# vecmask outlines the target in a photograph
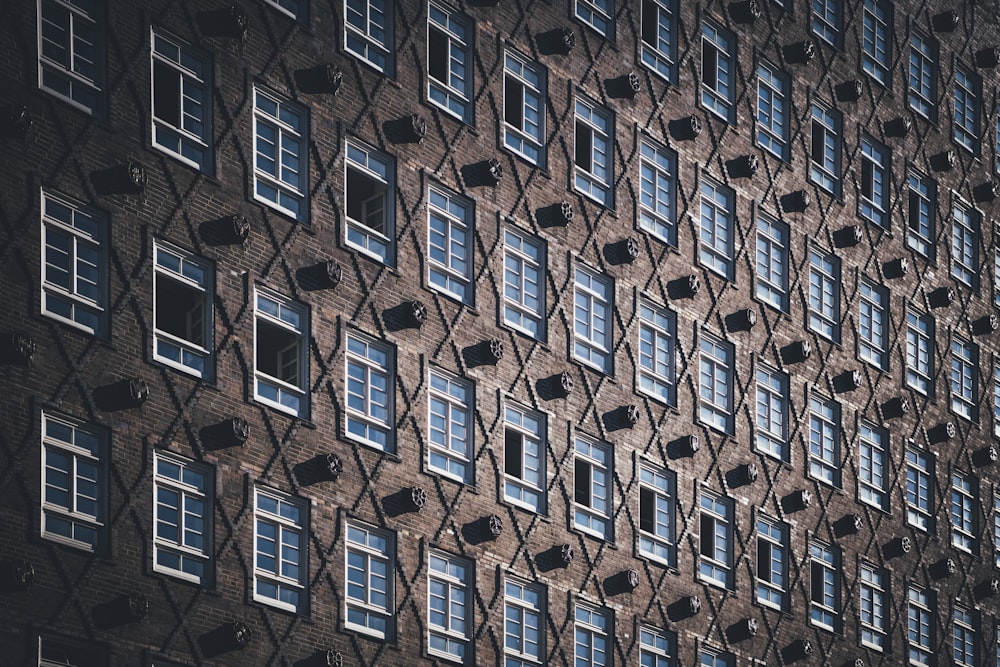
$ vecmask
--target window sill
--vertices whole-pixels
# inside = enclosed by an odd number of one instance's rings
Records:
[[[472,482],[466,482],[449,475],[428,467],[425,464],[420,471],[427,476],[433,477],[441,481],[453,484],[463,488],[474,495],[480,495],[480,491],[477,485]],[[474,462],[470,462],[470,466]]]
[[[574,356],[567,361],[584,370],[588,371],[613,384],[618,384],[614,376],[611,372],[607,372],[599,368],[578,359]]]
[[[303,427],[315,430],[318,426],[311,419],[294,414],[261,399],[255,395],[251,398],[254,404],[272,411],[275,413],[296,421]]]
[[[532,517],[546,524],[551,524],[553,521],[549,514],[535,511],[525,506],[515,503],[502,496],[498,499],[498,503],[504,507],[515,510],[520,513],[530,517]],[[478,489],[474,492],[478,493]]]
[[[575,524],[570,524],[568,529],[570,532],[575,534],[605,545],[610,549],[617,551],[619,548],[614,540],[603,537],[579,527]]]
[[[475,124],[474,119],[471,121],[459,118],[451,112],[436,104],[427,99],[426,94],[426,88],[423,92],[424,96],[420,101],[421,106],[430,112],[438,114],[443,118],[449,121],[457,127],[457,132],[466,131],[475,137],[479,137],[480,134]]]

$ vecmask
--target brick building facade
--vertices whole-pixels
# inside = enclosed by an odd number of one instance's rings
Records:
[[[999,661],[1000,507],[995,437],[1000,437],[1000,270],[994,200],[1000,196],[997,94],[1000,9],[989,2],[845,0],[514,0],[301,0],[138,2],[0,0],[0,263],[3,273],[0,428],[0,665],[784,665],[992,664]]]

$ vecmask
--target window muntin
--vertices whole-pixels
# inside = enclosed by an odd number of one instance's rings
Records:
[[[838,628],[840,610],[839,581],[840,563],[839,550],[832,546],[816,540],[811,540],[809,544],[810,578],[810,620],[812,624],[836,632]]]
[[[543,414],[508,403],[504,408],[505,419],[504,426],[504,499],[536,513],[544,513],[546,509],[546,481],[545,466],[546,420]]]
[[[908,103],[912,109],[929,120],[936,121],[936,101],[938,48],[936,42],[914,31],[910,36],[910,43],[908,73]]]
[[[612,645],[612,619],[610,610],[599,609],[578,602],[575,606],[574,643],[575,667],[609,667],[613,662]]]
[[[833,46],[839,48],[842,42],[843,6],[843,0],[811,0],[812,17],[810,24],[812,32],[818,37]]]
[[[788,435],[789,422],[788,417],[788,396],[789,386],[787,374],[760,364],[756,371],[755,443],[757,449],[779,460],[788,462],[790,458]]]
[[[857,491],[859,500],[884,510],[888,507],[888,463],[887,455],[889,440],[888,431],[863,420],[859,427],[859,436],[858,455],[859,459],[858,478],[858,487]]]
[[[42,313],[67,324],[96,335],[104,335],[108,325],[107,299],[107,222],[96,211],[51,192],[42,191],[42,211],[43,279],[41,305]]]
[[[706,489],[701,489],[699,493],[699,572],[700,578],[710,584],[726,588],[733,588],[733,509],[731,500]]]
[[[614,38],[614,0],[574,0],[575,16],[605,37]]]
[[[729,123],[734,121],[736,39],[732,34],[711,22],[702,23],[701,102],[703,106]]]
[[[935,242],[936,188],[933,180],[910,170],[908,177],[907,245],[928,259],[933,259],[935,254]]]
[[[710,427],[725,433],[733,433],[733,392],[734,382],[733,371],[734,348],[731,344],[703,335],[699,342],[699,401],[698,412],[699,420]]]
[[[206,378],[212,376],[213,333],[213,270],[210,264],[192,254],[170,245],[155,240],[154,244],[153,313],[153,355],[157,360],[196,376]]]
[[[978,77],[962,68],[956,67],[955,72],[953,94],[953,140],[961,146],[974,154],[978,154],[980,145],[980,96],[981,85]]]
[[[865,135],[862,140],[861,151],[861,187],[859,203],[859,211],[861,216],[884,228],[889,228],[889,219],[888,214],[890,191],[890,154],[889,149]]]
[[[464,122],[472,122],[472,40],[474,33],[471,23],[468,19],[434,2],[428,4],[427,40],[428,74],[428,97],[430,101]]]
[[[308,155],[307,151],[308,135],[308,113],[305,108],[254,86],[254,128],[255,144],[254,199],[300,222],[308,222]]]
[[[975,499],[978,495],[978,489],[972,478],[962,472],[953,472],[951,488],[951,522],[952,526],[951,537],[952,546],[970,553],[976,553],[978,544],[977,537],[977,511]]]
[[[104,17],[98,12],[102,4],[77,0],[40,0],[38,7],[38,84],[40,88],[92,115],[100,113],[104,105],[103,90],[105,70],[104,37],[101,27]]]
[[[155,570],[198,583],[207,583],[211,580],[212,532],[212,471],[210,467],[166,452],[156,451],[154,455],[153,493],[154,514],[153,566]]]
[[[908,308],[906,312],[906,385],[925,395],[933,395],[934,329],[934,320],[928,315],[919,313]]]
[[[865,646],[882,652],[886,648],[887,638],[887,592],[889,576],[885,570],[863,562],[859,568],[860,583],[859,588],[859,609],[861,632],[861,643]]]
[[[378,449],[389,452],[395,451],[394,424],[394,379],[395,359],[394,350],[388,345],[356,332],[349,332],[346,337],[345,366],[345,380],[346,404],[345,408],[346,436]]]
[[[255,539],[254,600],[273,605],[287,610],[301,613],[306,611],[308,595],[307,589],[308,579],[307,555],[308,509],[303,501],[273,490],[256,487],[255,492]]]
[[[639,629],[639,651],[641,667],[675,667],[676,645],[676,637],[672,634],[649,626],[641,625]]]
[[[473,427],[471,407],[473,403],[473,387],[469,382],[437,370],[430,370],[429,378],[428,403],[429,407],[428,442],[428,468],[464,483],[472,483]]]
[[[574,526],[588,533],[609,541],[613,538],[612,509],[613,456],[609,445],[576,436],[574,447]]]
[[[643,299],[639,303],[639,331],[637,375],[636,383],[639,391],[669,405],[676,405],[675,363],[676,317],[673,312]]]
[[[308,0],[264,0],[265,3],[273,7],[290,18],[302,23],[306,23],[308,19]]]
[[[953,335],[951,346],[950,397],[950,406],[953,412],[966,419],[973,420],[977,419],[978,389],[978,351],[977,346],[958,337]]]
[[[671,83],[676,82],[677,22],[674,0],[643,0],[641,11],[641,62]]]
[[[923,531],[929,531],[931,524],[933,507],[932,502],[933,486],[932,488],[933,471],[931,454],[908,447],[905,454],[905,485],[904,496],[907,508],[907,523]]]
[[[993,432],[995,437],[1000,437],[1000,366],[995,366],[993,370]]]
[[[759,211],[757,216],[755,294],[759,299],[783,312],[788,312],[789,238],[789,231],[787,226],[769,215]]]
[[[758,513],[757,519],[756,542],[757,555],[756,566],[756,600],[762,604],[781,610],[786,610],[789,567],[789,533],[787,524]]]
[[[439,551],[431,551],[428,556],[428,653],[465,664],[471,656],[472,607],[469,583],[472,573],[472,565],[464,560]]]
[[[639,227],[662,241],[671,245],[676,245],[676,194],[677,158],[676,153],[644,137],[640,144],[640,197],[638,211]]]
[[[42,445],[41,450],[42,472],[41,533],[43,537],[94,552],[103,551],[106,545],[107,534],[105,525],[107,449],[106,437],[85,425],[42,412]]]
[[[956,604],[953,610],[953,640],[952,644],[954,665],[964,667],[974,667],[979,664],[977,660],[977,647],[976,628],[978,624],[974,611]]]
[[[546,254],[544,242],[516,228],[509,226],[504,228],[504,296],[503,317],[505,323],[538,340],[544,340],[546,327],[545,308],[545,286]]]
[[[734,276],[735,191],[704,175],[700,185],[700,207],[699,262],[728,280],[732,280]]]
[[[255,354],[254,395],[257,400],[295,416],[306,417],[308,413],[308,370],[307,339],[309,328],[308,313],[304,307],[276,294],[258,288],[255,292]]]
[[[345,33],[344,42],[345,50],[384,74],[392,77],[394,68],[392,43],[393,39],[393,11],[394,3],[389,0],[345,0]]]
[[[860,283],[858,338],[858,350],[860,358],[883,370],[888,370],[889,301],[888,292],[884,287],[875,284],[863,278]]]
[[[346,527],[345,558],[346,578],[346,589],[345,602],[346,606],[345,627],[388,640],[393,638],[395,628],[394,603],[394,542],[392,534],[355,522],[347,522]]]
[[[466,304],[472,304],[474,293],[472,278],[473,266],[473,210],[471,202],[441,188],[431,186],[428,192],[428,279],[430,286]]]
[[[671,566],[675,564],[675,489],[676,479],[673,473],[646,462],[640,462],[638,466],[639,472],[639,529],[638,533],[639,553],[667,565]]]
[[[970,287],[978,288],[979,258],[979,244],[980,220],[978,212],[956,202],[953,207],[952,220],[951,251],[951,264],[950,269],[951,275],[962,283]]]
[[[210,57],[190,45],[153,30],[151,55],[152,59],[151,89],[152,101],[152,144],[177,159],[204,172],[212,172],[212,69]]]
[[[345,169],[345,199],[346,203],[345,244],[383,263],[392,265],[395,260],[395,213],[394,198],[395,164],[391,157],[352,138],[348,138],[345,143],[346,152]]]
[[[540,66],[529,62],[510,52],[506,52],[504,71],[504,145],[511,150],[532,163],[544,166],[545,162],[544,141],[544,122],[545,72]]]
[[[996,246],[994,248],[993,282],[994,296],[994,306],[1000,307],[1000,247]],[[1000,237],[1000,229],[994,229],[994,238]]]
[[[613,118],[611,112],[584,99],[577,98],[575,104],[574,169],[574,182],[576,190],[605,206],[611,207],[614,203],[613,188],[612,139],[614,135]]]
[[[995,567],[1000,568],[1000,495],[993,495],[993,535],[994,563]]]
[[[545,653],[545,631],[543,615],[545,607],[544,592],[540,586],[521,581],[512,577],[507,577],[505,581],[504,616],[504,667],[528,667],[542,664]]]
[[[789,138],[789,102],[790,80],[786,74],[770,63],[761,60],[757,69],[757,125],[756,140],[758,145],[782,160],[788,160]]]
[[[699,651],[699,667],[734,667],[735,659],[733,655],[711,647],[706,646],[702,646]]]
[[[106,651],[91,643],[40,634],[38,638],[38,667],[101,667],[107,664],[107,658]]]
[[[809,252],[808,320],[808,327],[818,334],[834,342],[840,341],[840,260],[834,253],[828,253],[812,248]]]
[[[840,405],[835,401],[815,395],[810,395],[808,405],[809,475],[823,482],[839,488],[841,484],[840,430],[841,418]]]
[[[811,107],[811,119],[810,180],[817,185],[835,196],[839,196],[841,187],[841,170],[842,118],[840,112],[814,101]]]
[[[931,601],[928,592],[921,588],[910,586],[907,592],[907,622],[908,664],[923,667],[928,667],[933,663],[934,651],[934,632]]]
[[[889,85],[891,77],[891,35],[892,13],[891,7],[887,3],[880,0],[865,0],[863,8],[862,43],[862,69],[882,85]]]
[[[574,297],[574,325],[573,354],[574,358],[605,373],[610,374],[612,369],[612,356],[611,352],[612,336],[612,313],[613,283],[611,278],[600,275],[586,268],[578,266],[575,270]]]

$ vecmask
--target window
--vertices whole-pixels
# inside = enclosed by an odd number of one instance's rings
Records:
[[[936,188],[933,180],[912,171],[908,175],[907,245],[926,258],[934,260],[935,239]]]
[[[546,509],[546,488],[547,482],[545,471],[546,424],[544,415],[508,403],[505,407],[504,452],[504,498],[509,501],[536,513],[544,513]]]
[[[888,491],[887,480],[888,474],[887,455],[889,435],[887,431],[863,420],[859,428],[859,443],[858,496],[859,500],[884,510],[888,508]]]
[[[308,19],[308,4],[307,0],[265,0],[265,2],[287,16],[301,23],[306,23]]]
[[[788,312],[788,281],[789,251],[788,246],[789,234],[788,227],[771,216],[759,211],[757,217],[755,294],[760,300],[781,311]]]
[[[910,45],[908,75],[908,95],[909,105],[912,109],[932,122],[936,121],[937,69],[938,52],[937,43],[917,32],[913,32],[910,36]]]
[[[833,195],[839,196],[841,185],[841,113],[818,102],[813,102],[811,109],[811,125],[810,180]]]
[[[787,524],[758,513],[757,520],[756,600],[762,604],[781,610],[786,609],[786,603],[789,566],[789,534]]]
[[[345,34],[344,43],[346,51],[352,54],[379,71],[389,76],[393,76],[394,64],[392,59],[393,47],[393,9],[394,3],[389,0],[345,0]]]
[[[439,551],[432,551],[428,557],[428,653],[465,664],[471,657],[472,608],[470,604],[469,582],[472,566],[463,560]]]
[[[934,320],[928,315],[919,313],[908,308],[906,312],[907,323],[906,330],[906,384],[910,387],[925,395],[933,395],[933,367],[934,353],[933,349],[934,331]]]
[[[612,321],[611,317],[613,286],[611,278],[599,275],[586,268],[579,266],[575,269],[574,302],[574,358],[607,374],[612,373],[611,332]]]
[[[157,360],[196,376],[206,378],[212,376],[213,330],[213,268],[207,262],[183,250],[159,241],[154,241],[155,262],[153,288],[154,305],[153,310],[153,353]]]
[[[385,264],[394,264],[394,185],[395,176],[392,158],[350,137],[346,142],[345,181],[346,218],[345,231],[346,244]]]
[[[394,635],[394,587],[393,583],[394,559],[394,546],[391,534],[354,522],[348,522],[346,526],[346,606],[345,627],[389,640]]]
[[[308,156],[307,152],[308,118],[306,109],[254,86],[254,124],[255,146],[254,199],[300,222],[308,222]]]
[[[699,653],[699,667],[734,667],[735,662],[733,655],[711,647],[705,646],[701,646]]]
[[[808,427],[809,449],[809,474],[821,481],[839,488],[841,483],[840,429],[841,415],[840,405],[835,401],[812,394],[809,398]]]
[[[42,313],[92,334],[103,335],[107,328],[107,224],[104,218],[88,207],[50,192],[42,191],[43,280],[41,306]]]
[[[860,215],[883,228],[889,228],[888,208],[889,204],[890,186],[889,172],[890,168],[890,154],[887,148],[865,135],[862,140],[861,153],[861,188],[859,204]]]
[[[610,610],[598,609],[578,602],[575,606],[575,667],[607,667],[613,663],[612,643],[610,639],[612,635],[612,623]]]
[[[864,71],[882,85],[889,85],[891,77],[891,35],[892,11],[888,3],[877,0],[865,0],[863,9],[862,48],[862,66]]]
[[[908,589],[907,602],[907,621],[908,661],[910,665],[916,665],[922,667],[927,667],[933,664],[934,644],[932,613],[932,607],[928,591],[911,585]]]
[[[640,145],[640,199],[638,213],[640,227],[662,241],[671,245],[676,245],[676,153],[644,137]]]
[[[980,230],[979,214],[975,211],[957,203],[953,206],[951,254],[951,275],[962,283],[974,289],[978,288],[979,259],[978,254],[979,234]]]
[[[641,62],[671,83],[676,82],[677,21],[673,0],[643,0],[641,11]]]
[[[699,564],[699,573],[701,578],[711,584],[726,588],[732,588],[733,582],[732,562],[733,558],[733,514],[732,501],[706,489],[702,489],[699,494],[700,509]]]
[[[1000,568],[1000,495],[993,495],[993,533],[994,561],[995,567]]]
[[[979,664],[977,660],[977,648],[976,629],[977,621],[972,610],[956,604],[953,613],[953,653],[954,663],[963,667],[973,667]]]
[[[544,637],[545,633],[543,616],[545,607],[543,590],[538,586],[526,583],[509,576],[505,581],[504,626],[504,647],[505,667],[526,667],[543,664],[545,653]]]
[[[786,374],[763,365],[759,365],[756,372],[756,435],[755,440],[757,449],[781,461],[789,462],[788,425],[788,378]]]
[[[676,319],[674,313],[643,299],[639,303],[639,332],[637,378],[637,386],[640,391],[658,400],[670,405],[676,405],[675,363]]]
[[[104,101],[103,94],[105,57],[104,52],[103,17],[98,11],[104,4],[88,2],[84,0],[39,0],[38,17],[39,88],[48,92],[93,115],[101,113]]]
[[[256,293],[255,330],[255,398],[282,411],[304,418],[308,415],[308,370],[307,339],[309,328],[308,313],[304,307],[276,294],[257,288]]]
[[[41,536],[93,552],[103,551],[106,546],[107,534],[105,524],[107,453],[106,436],[78,422],[42,413],[42,469]]]
[[[907,523],[923,531],[927,531],[931,528],[932,514],[932,484],[933,472],[931,455],[926,452],[907,447],[905,458],[905,466],[906,482],[904,495],[907,507]]]
[[[836,255],[812,248],[809,253],[808,327],[818,334],[834,342],[840,341],[840,260]]]
[[[155,510],[153,554],[154,570],[167,573],[197,583],[210,583],[211,577],[213,500],[212,495],[213,483],[212,468],[166,452],[156,451],[154,457],[153,493]]]
[[[736,41],[732,34],[711,22],[704,22],[702,26],[701,103],[710,111],[730,123],[734,122],[735,79]]]
[[[428,222],[428,264],[430,285],[466,304],[473,304],[474,286],[472,282],[473,262],[473,211],[471,203],[448,191],[433,186],[429,188]]]
[[[863,278],[860,283],[859,316],[859,356],[864,360],[883,370],[888,370],[889,300],[887,290],[883,287],[875,284]]]
[[[974,154],[978,154],[980,138],[980,82],[977,76],[959,67],[955,67],[955,74],[953,96],[954,107],[953,130],[953,140],[961,146]]]
[[[994,296],[994,306],[1000,307],[1000,247],[994,246],[994,274],[993,278]],[[1000,237],[1000,229],[994,228],[994,238]]]
[[[860,580],[859,609],[861,629],[861,641],[863,645],[882,652],[886,647],[887,639],[886,635],[888,626],[886,616],[887,586],[889,578],[888,573],[882,569],[866,563],[862,563],[859,568]]]
[[[675,564],[674,513],[675,491],[675,477],[673,473],[646,462],[640,462],[639,466],[639,552],[643,555],[671,566]]]
[[[614,28],[614,5],[613,0],[575,0],[575,16],[602,35],[609,38],[613,38]]]
[[[782,160],[788,160],[789,126],[789,98],[790,84],[788,76],[770,63],[761,60],[757,69],[757,144]]]
[[[699,261],[705,266],[728,280],[732,280],[734,272],[734,230],[735,192],[703,174],[700,187],[700,212]]]
[[[1000,366],[995,366],[993,370],[993,431],[995,437],[1000,437]]]
[[[91,643],[54,637],[46,635],[38,635],[38,667],[100,667],[107,664],[106,651]]]
[[[428,97],[430,101],[464,122],[472,122],[472,45],[473,29],[468,19],[435,3],[428,3],[427,43],[428,55]]]
[[[577,190],[604,206],[611,207],[614,203],[613,190],[612,139],[614,134],[612,113],[586,100],[577,98],[575,105],[575,172],[574,183]]]
[[[816,36],[835,47],[840,48],[842,37],[842,0],[811,0],[812,13],[811,30]]]
[[[952,410],[960,416],[974,421],[977,417],[978,394],[977,383],[978,350],[975,345],[953,336],[951,347],[950,404]]]
[[[183,162],[204,172],[212,172],[212,69],[210,57],[183,42],[154,31],[152,35],[152,141],[153,145]]]
[[[580,437],[575,437],[574,480],[574,526],[588,533],[609,541],[613,538],[612,509],[612,469],[613,461],[611,449],[608,445]]]
[[[471,409],[473,402],[473,389],[470,383],[440,371],[431,370],[429,374],[429,419],[428,468],[464,483],[472,483],[473,427]]]
[[[346,408],[346,436],[381,450],[391,452],[395,451],[394,426],[394,354],[392,348],[359,333],[349,332],[346,337],[345,368]]]
[[[538,340],[545,340],[545,278],[546,256],[544,242],[516,228],[508,226],[504,230],[504,298],[503,315],[505,323]]]
[[[731,345],[703,334],[699,344],[699,418],[701,422],[724,433],[733,433],[733,363],[734,351]]]
[[[254,600],[267,603],[291,611],[304,613],[307,609],[307,592],[308,576],[307,557],[308,509],[304,502],[273,490],[256,487],[255,492],[255,541]]]
[[[951,501],[952,545],[961,550],[972,553],[977,552],[977,509],[975,505],[975,499],[978,495],[978,489],[971,478],[962,472],[953,472],[952,477]]]
[[[676,664],[674,660],[675,655],[675,645],[676,641],[673,635],[642,624],[639,629],[640,663],[641,667],[674,667]]]
[[[837,631],[840,611],[839,588],[840,556],[835,547],[816,540],[811,540],[809,544],[810,576],[810,619],[813,624],[831,631]]]
[[[544,128],[545,73],[542,68],[523,59],[518,55],[506,51],[505,56],[504,83],[504,145],[511,150],[530,162],[541,166],[545,165],[544,140],[545,135]]]

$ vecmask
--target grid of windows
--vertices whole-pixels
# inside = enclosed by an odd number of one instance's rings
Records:
[[[466,561],[439,551],[432,551],[428,557],[428,653],[465,664],[471,657],[472,608],[470,604],[469,581],[472,568]]]
[[[436,3],[429,3],[427,28],[428,96],[429,100],[462,121],[470,122],[472,117],[472,43],[473,29],[468,19]]]
[[[936,191],[934,180],[910,170],[907,181],[908,193],[907,224],[907,245],[926,258],[933,259],[935,246],[935,207]]]
[[[907,447],[905,457],[905,490],[904,494],[907,510],[907,523],[921,530],[928,531],[931,527],[933,505],[932,504],[932,485],[933,471],[931,455],[926,452]]]
[[[308,312],[302,306],[276,294],[257,288],[255,299],[255,354],[254,395],[257,400],[295,416],[304,417],[308,416],[308,371],[307,340],[309,329]]]
[[[835,401],[811,394],[808,405],[809,475],[833,486],[840,487],[841,481],[840,434],[841,414],[840,405]]]
[[[383,263],[394,264],[394,188],[395,172],[392,158],[353,138],[348,138],[345,143],[346,152],[345,169],[345,197],[346,205],[345,244]]]
[[[395,450],[394,427],[394,356],[392,348],[359,333],[349,332],[346,337],[345,367],[346,407],[346,436],[378,449],[391,452]]]
[[[673,312],[642,299],[639,303],[639,331],[637,375],[637,386],[640,391],[670,405],[676,404],[675,365],[676,319]]]
[[[887,289],[863,278],[860,283],[859,316],[859,329],[858,334],[859,356],[864,360],[883,370],[888,368],[889,301]]]
[[[788,226],[765,213],[757,212],[755,295],[766,303],[784,312],[788,311],[789,237]]]
[[[345,627],[389,641],[393,638],[395,628],[393,571],[394,567],[394,544],[391,534],[354,522],[347,522],[346,527],[345,557],[346,577],[346,606]]]
[[[700,520],[699,527],[699,576],[708,583],[726,588],[733,588],[733,509],[731,500],[706,489],[701,489],[699,493]]]
[[[577,98],[575,104],[574,183],[577,190],[601,204],[610,207],[614,204],[613,190],[612,139],[614,135],[614,126],[611,112],[585,99]]]
[[[972,552],[976,551],[977,543],[977,534],[975,498],[979,493],[971,477],[961,472],[954,472],[952,476],[951,497],[951,544],[962,551]]]
[[[938,54],[937,43],[917,32],[912,32],[910,36],[910,44],[908,70],[908,102],[910,107],[919,114],[932,121],[936,120],[937,97],[937,68]]]
[[[964,148],[975,154],[979,153],[980,131],[980,114],[979,110],[980,84],[978,77],[960,67],[956,67],[955,71],[953,95],[953,140]]]
[[[212,142],[211,61],[209,57],[187,44],[153,30],[152,35],[152,144],[189,165],[206,172],[211,171]]]
[[[980,221],[978,212],[956,202],[953,208],[952,220],[951,253],[950,271],[952,276],[967,286],[974,288],[978,288],[979,254],[979,243]]]
[[[816,540],[811,540],[809,544],[810,579],[810,619],[813,624],[832,631],[837,631],[840,611],[839,589],[840,561],[839,550],[832,546]]]
[[[789,126],[789,100],[790,82],[788,76],[773,65],[765,61],[760,61],[757,71],[757,131],[756,136],[758,145],[783,160],[788,160]]]
[[[734,385],[733,368],[734,349],[732,345],[703,334],[699,343],[699,405],[698,412],[699,420],[710,427],[725,433],[733,433],[733,389]]]
[[[933,395],[934,327],[934,321],[929,315],[921,314],[908,308],[906,312],[906,385],[926,395]]]
[[[929,594],[925,589],[909,586],[907,594],[907,625],[908,659],[909,664],[921,667],[926,667],[933,664],[934,650],[934,632],[932,612],[932,606]]]
[[[671,82],[676,81],[677,21],[674,6],[674,0],[643,0],[641,12],[641,41],[640,45],[641,61],[653,71]]]
[[[701,103],[710,111],[728,122],[734,122],[736,40],[732,34],[711,22],[704,22],[702,26]]]
[[[545,462],[546,424],[544,415],[508,403],[505,407],[504,446],[504,499],[535,512],[544,513],[546,509],[545,499],[546,489]]]
[[[503,315],[505,323],[534,338],[541,340],[545,339],[545,273],[546,259],[544,242],[516,228],[507,226],[504,230],[504,305]]]
[[[885,510],[888,505],[888,491],[887,487],[888,473],[887,453],[889,436],[887,430],[875,426],[862,420],[859,429],[859,443],[858,496],[860,500]]]
[[[644,137],[640,145],[640,195],[638,211],[639,227],[670,245],[676,245],[676,153]]]
[[[393,11],[394,3],[389,0],[344,0],[344,15],[346,19],[344,23],[344,46],[346,50],[379,71],[391,76],[394,68],[392,57],[393,49],[392,45],[393,41],[392,33],[394,22]]]
[[[675,478],[673,473],[643,461],[639,466],[639,553],[671,566],[675,564],[674,516]]]
[[[153,565],[155,570],[198,583],[207,583],[211,581],[212,527],[212,471],[209,467],[167,452],[155,451],[154,456],[153,493],[154,513]]]
[[[836,342],[840,341],[840,259],[834,253],[828,253],[812,248],[809,252],[808,319],[809,328],[824,337]]]
[[[881,651],[886,648],[888,623],[886,615],[887,611],[887,588],[889,576],[885,570],[863,562],[859,568],[860,581],[859,592],[859,609],[861,628],[861,641],[863,645]]]
[[[211,265],[190,253],[160,241],[154,241],[153,316],[153,354],[155,359],[198,377],[212,377],[213,329],[213,271]]]
[[[813,102],[811,109],[811,121],[810,180],[833,195],[839,196],[841,185],[841,130],[842,122],[840,113],[818,102]]]
[[[865,0],[863,8],[862,45],[862,69],[882,85],[889,85],[891,76],[891,34],[892,10],[888,3],[878,0]]]
[[[574,447],[574,501],[573,526],[602,539],[611,540],[613,535],[612,516],[612,451],[608,445],[577,436]]]
[[[41,458],[42,470],[41,536],[92,552],[103,551],[106,542],[105,509],[106,501],[107,443],[104,435],[83,424],[43,412]]]
[[[610,277],[602,276],[581,266],[575,268],[574,299],[574,322],[573,355],[576,359],[605,373],[611,373],[612,367],[611,340],[613,283]]]
[[[255,540],[254,599],[288,610],[298,612],[306,612],[308,572],[307,562],[308,546],[306,539],[308,528],[308,513],[306,505],[302,501],[270,489],[256,487],[255,492]]]
[[[511,52],[506,52],[504,63],[504,145],[530,162],[543,166],[545,162],[544,141],[544,118],[545,74],[542,68]]]
[[[861,150],[861,187],[859,205],[859,211],[861,216],[882,227],[889,227],[888,211],[890,191],[890,154],[888,149],[867,136],[863,136]]]
[[[977,379],[978,351],[975,345],[954,335],[951,345],[950,400],[951,409],[960,416],[975,421],[978,400]]]
[[[814,34],[831,45],[840,48],[842,37],[843,6],[842,0],[811,0],[812,17],[811,22],[811,29]]]
[[[701,180],[700,196],[699,261],[705,266],[724,277],[731,280],[734,272],[735,191],[704,175]]]
[[[612,663],[612,622],[610,610],[599,609],[578,602],[575,606],[574,645],[575,667],[609,667]]]
[[[98,114],[103,110],[104,60],[104,36],[101,26],[105,17],[98,10],[105,5],[84,0],[40,0],[38,7],[38,87],[91,114]]]
[[[429,407],[428,447],[428,468],[464,483],[472,483],[473,426],[472,422],[473,388],[469,382],[437,370],[430,370],[429,375],[428,403]]]
[[[543,618],[545,606],[544,593],[541,587],[509,577],[505,580],[504,617],[504,667],[526,667],[543,664],[545,653],[544,639],[545,635]]]
[[[955,665],[963,667],[974,667],[978,664],[977,656],[976,622],[973,611],[965,607],[956,604],[953,611],[953,657]]]
[[[430,286],[467,304],[472,304],[474,295],[473,272],[473,212],[472,203],[440,187],[432,186],[428,193],[428,281]]]
[[[756,598],[758,602],[782,610],[786,609],[789,566],[789,533],[787,524],[760,514],[757,518]]]
[[[757,449],[781,461],[789,461],[788,424],[788,375],[782,372],[762,365],[756,370],[756,436],[755,440]]]
[[[254,134],[255,138],[253,190],[255,199],[301,222],[307,222],[309,217],[308,193],[308,114],[307,109],[254,85]]]

